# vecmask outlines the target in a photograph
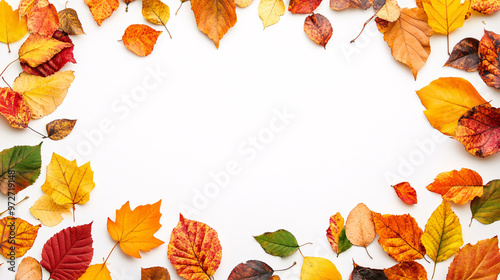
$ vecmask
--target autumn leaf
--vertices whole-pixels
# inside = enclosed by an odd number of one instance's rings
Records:
[[[243,8],[244,8],[250,5],[253,1],[254,0],[235,0],[235,3],[238,7]],[[187,0],[183,0],[185,1]]]
[[[116,211],[116,218],[115,222],[108,218],[107,225],[108,232],[113,240],[115,240],[125,254],[137,258],[141,258],[139,251],[144,251],[148,252],[152,249],[162,245],[164,242],[153,236],[162,227],[159,222],[161,215],[160,211],[161,201],[160,199],[159,201],[151,205],[151,204],[142,205],[137,207],[132,211],[128,201],[120,209]]]
[[[141,280],[170,280],[170,275],[167,269],[162,267],[151,267],[149,268],[141,268]]]
[[[383,6],[379,9],[375,9],[376,11],[376,16],[381,19],[385,20],[389,22],[393,22],[400,18],[401,13],[401,9],[398,4],[396,0],[386,0]]]
[[[34,226],[22,219],[10,216],[0,219],[0,252],[5,258],[10,259],[11,257],[18,258],[24,256],[27,251],[32,248],[37,236],[39,228],[42,226],[40,225]],[[14,253],[12,256],[12,252],[11,248],[14,244]],[[14,239],[15,244],[11,243]]]
[[[0,88],[0,114],[6,118],[9,123],[11,127],[20,129],[28,127],[29,120],[31,115],[28,107],[25,103],[21,95],[9,88]]]
[[[337,212],[336,214],[330,217],[330,224],[326,232],[326,235],[329,242],[337,256],[341,253],[349,249],[352,245],[350,241],[347,238],[345,233],[344,220],[340,213]]]
[[[419,70],[424,66],[431,51],[430,46],[430,37],[433,33],[432,29],[427,23],[427,16],[423,10],[419,8],[402,8],[400,17],[394,22],[389,22],[384,34],[384,39],[388,44],[391,49],[393,57],[398,61],[407,65],[412,69],[412,73],[415,79]]]
[[[356,264],[353,259],[353,266],[354,266],[353,270],[350,275],[349,280],[388,280],[387,276],[385,275],[384,270],[371,268],[367,267],[363,267]]]
[[[483,80],[488,86],[500,89],[500,35],[490,31],[485,30],[484,35],[480,41],[478,46],[479,60],[478,71],[480,75]]]
[[[18,266],[17,271],[15,276],[15,280],[42,280],[42,272],[40,264],[37,260],[31,257],[25,257]]]
[[[128,49],[134,53],[139,56],[145,56],[149,55],[152,51],[159,35],[163,32],[161,31],[157,31],[150,27],[146,25],[140,24],[135,24],[128,26],[122,38],[124,44]]]
[[[296,239],[293,234],[286,230],[281,229],[274,232],[267,232],[263,234],[254,237],[255,239],[268,254],[275,256],[284,257],[288,256],[292,254],[299,249],[299,246]]]
[[[458,218],[451,208],[449,203],[444,199],[440,206],[433,212],[426,225],[424,233],[421,239],[428,256],[435,262],[434,266],[433,277],[437,263],[445,260],[456,254],[463,243],[462,234],[462,229]]]
[[[128,12],[128,5],[132,2],[136,0],[123,0],[123,1],[126,5],[126,10],[124,11]]]
[[[313,13],[313,12],[319,5],[322,1],[323,0],[290,0],[288,10],[294,14],[306,14]]]
[[[171,39],[172,37],[166,26],[166,24],[170,17],[170,10],[168,6],[159,0],[143,0],[142,5],[142,13],[144,18],[148,21],[154,24],[159,25],[163,25],[169,34]]]
[[[409,205],[412,205],[417,203],[417,194],[415,189],[407,182],[402,182],[392,186],[394,189],[398,197],[405,203]]]
[[[83,29],[77,13],[76,10],[70,8],[66,8],[58,12],[58,16],[60,24],[60,28],[65,32],[70,35],[80,35],[85,34],[84,30]]]
[[[199,30],[206,34],[214,43],[217,49],[219,46],[219,41],[236,22],[237,18],[235,4],[233,0],[191,0],[191,9],[193,10]]]
[[[361,9],[365,10],[369,8],[373,5],[373,0],[330,0],[330,9],[332,9],[338,11],[350,8]]]
[[[472,0],[471,8],[476,11],[483,14],[489,15],[495,13],[500,10],[500,0]]]
[[[15,194],[33,184],[40,174],[41,164],[41,148],[42,142],[38,146],[15,146],[0,152],[0,190],[3,194],[14,193]]]
[[[42,260],[40,263],[50,274],[49,279],[58,280],[76,280],[83,275],[89,266],[92,259],[94,250],[92,246],[93,242],[91,233],[92,223],[84,225],[66,228],[57,233],[48,240],[44,245],[42,251]]]
[[[178,275],[187,280],[210,280],[218,268],[220,264],[222,256],[222,248],[216,231],[207,225],[197,221],[186,219],[180,213],[180,219],[176,227],[173,229],[168,247],[168,258],[176,270]]]
[[[419,97],[422,104],[426,109],[424,113],[432,126],[446,135],[454,136],[460,117],[473,107],[481,104],[485,104],[486,102],[477,91],[472,84],[463,78],[452,77],[440,78],[432,82],[427,86],[415,92]]]
[[[27,21],[28,30],[32,33],[37,33],[41,35],[47,36],[51,37],[59,27],[59,19],[57,11],[54,5],[50,4],[42,7],[34,6],[29,17]]]
[[[105,263],[103,264],[96,264],[89,266],[85,272],[78,280],[112,280],[111,275],[111,274]]]
[[[13,11],[11,6],[5,1],[1,0],[0,3],[0,42],[6,43],[10,53],[10,46],[9,44],[17,41],[23,38],[28,32],[26,21],[26,17],[20,17],[19,10]]]
[[[113,12],[119,7],[119,1],[117,0],[85,0],[85,3],[89,8],[96,23],[100,26],[104,20],[105,20],[110,17]]]
[[[470,206],[472,214],[472,219],[475,218],[480,222],[484,224],[490,224],[499,220],[500,220],[500,180],[493,180],[483,187],[483,194],[481,197],[477,197],[473,199]]]
[[[326,45],[330,39],[332,35],[333,30],[329,20],[321,14],[314,14],[314,13],[306,18],[304,24],[304,30],[308,37],[319,45],[323,46],[326,50]]]
[[[258,8],[258,12],[263,24],[264,29],[269,26],[275,24],[279,21],[281,16],[285,14],[286,7],[283,0],[260,0]]]
[[[408,279],[415,280],[427,280],[427,273],[425,268],[420,264],[414,261],[409,261],[405,262],[401,262],[387,269],[384,269],[384,272],[388,279],[389,280],[404,280]]]
[[[25,63],[32,67],[36,67],[41,64],[46,62],[53,58],[55,55],[65,49],[73,46],[73,44],[61,41],[54,38],[35,33],[30,35],[20,48],[18,52],[20,62]]]
[[[261,261],[255,260],[250,260],[246,262],[238,264],[231,272],[227,280],[269,280],[275,271],[267,264]]]
[[[444,66],[447,66],[463,70],[470,72],[476,71],[478,67],[479,61],[479,55],[478,51],[479,41],[478,39],[468,37],[463,39],[458,43],[454,47],[450,56]]]
[[[30,209],[30,213],[44,225],[50,227],[58,225],[63,219],[63,215],[72,215],[70,210],[72,206],[71,204],[65,204],[61,205],[54,202],[52,198],[48,195],[42,195],[34,204]]]
[[[469,153],[479,157],[485,157],[496,153],[500,148],[500,109],[491,107],[488,105],[481,105],[472,108],[463,115],[459,120],[455,135],[453,138],[461,142]]]
[[[483,193],[483,182],[481,177],[477,172],[463,167],[460,171],[455,170],[438,174],[433,183],[427,186],[428,190],[442,195],[443,199],[448,201],[452,201],[459,204],[464,204],[477,196],[480,197]]]
[[[318,257],[310,257],[306,256],[304,259],[301,271],[300,280],[343,280],[341,275],[334,264],[329,260],[324,258]]]
[[[47,6],[50,4],[47,0],[21,0],[19,4],[19,12],[21,16],[31,16],[35,8],[39,8]]]
[[[371,210],[363,203],[360,203],[352,209],[348,216],[346,221],[345,228],[346,235],[348,239],[353,245],[357,246],[366,247],[375,239],[376,233],[375,226]]]
[[[498,237],[496,236],[490,239],[481,240],[475,245],[468,244],[459,250],[449,268],[446,280],[463,280],[470,279],[493,280],[497,280],[500,273],[500,251],[498,245]]]

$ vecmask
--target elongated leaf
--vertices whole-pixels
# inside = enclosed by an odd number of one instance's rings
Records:
[[[57,119],[47,124],[46,127],[48,137],[52,140],[61,140],[63,139],[70,134],[73,129],[75,125],[77,120],[61,119]]]
[[[319,5],[322,1],[323,0],[290,0],[288,10],[293,13],[296,14],[306,14],[313,13],[313,12]]]
[[[490,224],[500,220],[500,180],[493,180],[484,186],[484,192],[481,197],[477,197],[473,199],[470,206],[472,214],[472,218],[476,219],[480,222],[484,224]]]
[[[285,257],[290,255],[294,253],[299,247],[296,239],[293,234],[286,230],[281,229],[274,232],[267,232],[263,234],[258,236],[254,236],[255,239],[267,253],[274,256]]]
[[[18,51],[19,59],[21,63],[25,63],[31,67],[35,67],[50,60],[58,53],[65,49],[73,46],[73,43],[63,42],[51,37],[45,36],[36,33],[32,33],[28,38],[23,44]]]
[[[305,256],[303,262],[300,279],[303,280],[343,280],[341,275],[334,264],[329,260],[324,258],[316,257],[311,257]]]
[[[327,239],[332,247],[333,251],[338,255],[343,252],[350,248],[352,245],[347,238],[345,233],[344,220],[340,213],[338,211],[336,214],[330,217],[330,224],[326,232]]]
[[[475,197],[480,197],[483,193],[483,182],[481,176],[476,172],[470,169],[463,168],[459,171],[455,170],[438,174],[433,183],[427,186],[428,190],[442,195],[442,198],[448,201],[452,201],[456,203],[463,204],[471,200]]]
[[[275,271],[267,264],[261,261],[255,260],[250,260],[246,262],[238,264],[231,272],[227,280],[269,280]]]
[[[66,8],[58,12],[59,22],[60,20],[60,26],[63,31],[70,35],[80,35],[85,34],[78,16],[77,12],[73,9],[69,8]]]
[[[21,95],[9,88],[0,88],[0,114],[6,118],[9,123],[11,127],[16,128],[22,129],[27,127],[31,116],[28,106],[25,103]]]
[[[0,220],[0,252],[5,258],[10,259],[11,257],[18,258],[24,256],[29,249],[31,249],[36,239],[39,229],[41,225],[34,226],[22,219],[9,216]],[[14,246],[14,255],[11,255],[12,249]],[[11,243],[13,239],[15,243]]]
[[[326,45],[330,39],[332,35],[333,30],[330,22],[327,18],[322,15],[317,13],[315,15],[314,13],[306,18],[304,24],[304,30],[308,37],[316,43],[326,48]]]
[[[170,11],[169,6],[159,0],[144,0],[142,4],[142,13],[144,18],[148,21],[154,24],[159,25],[163,25],[165,26],[168,21],[170,17]]]
[[[16,146],[12,148],[4,150],[0,153],[0,190],[3,194],[7,194],[8,192],[17,193],[20,191],[33,184],[39,176],[41,167],[41,148],[42,142],[38,146]]]
[[[352,244],[356,246],[367,247],[375,238],[376,234],[375,225],[373,219],[372,211],[363,203],[360,203],[352,209],[347,218],[345,226],[346,235],[349,240]]]
[[[478,50],[479,56],[479,60],[478,71],[481,77],[486,84],[491,87],[498,89],[500,89],[500,35],[490,31],[485,30],[484,35],[479,43]]]

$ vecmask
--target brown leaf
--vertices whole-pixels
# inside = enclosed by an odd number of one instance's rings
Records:
[[[364,203],[360,203],[355,207],[353,208],[347,217],[345,227],[346,235],[349,240],[353,245],[358,246],[366,247],[374,240],[376,235],[375,226],[373,219],[372,212]]]
[[[29,33],[37,33],[41,35],[47,36],[51,37],[59,27],[59,20],[58,16],[57,11],[54,5],[50,4],[48,6],[40,7],[37,5],[33,7],[31,14],[28,18],[27,22]]]
[[[191,0],[191,9],[193,10],[199,30],[206,34],[214,43],[217,48],[219,47],[219,41],[236,22],[237,21],[236,8],[235,2],[232,0]]]
[[[18,269],[15,276],[15,280],[42,280],[42,272],[41,267],[38,261],[35,259],[31,257],[27,257],[23,259],[19,265]]]
[[[77,120],[61,119],[57,119],[47,124],[46,127],[47,132],[48,136],[51,140],[61,140],[71,133]]]
[[[369,8],[373,5],[373,0],[330,0],[330,9],[336,10],[338,11],[343,10],[348,8],[352,8],[361,9],[365,10]]]
[[[489,86],[500,90],[500,35],[490,31],[485,30],[484,35],[479,43],[478,51],[479,55],[479,60],[478,71],[483,81]]]
[[[306,14],[313,13],[313,12],[319,5],[322,1],[323,0],[290,0],[288,10],[294,14]]]
[[[349,280],[388,280],[387,276],[385,275],[384,270],[360,266],[358,265],[353,261],[353,266],[354,266],[353,270],[350,275]]]
[[[318,44],[326,48],[326,45],[330,39],[332,35],[333,30],[329,20],[321,14],[313,14],[307,17],[306,18],[304,24],[304,30],[308,37]]]
[[[414,261],[407,261],[409,262],[404,262],[397,264],[390,268],[383,270],[389,280],[427,280],[427,273],[425,268],[420,264]]]
[[[80,35],[85,34],[85,33],[83,29],[77,13],[74,9],[68,8],[61,10],[58,14],[59,19],[60,23],[60,28],[65,32],[70,35]]]
[[[141,268],[141,280],[170,280],[170,275],[167,269],[162,267],[151,267],[149,268]]]
[[[500,10],[500,0],[472,0],[471,8],[476,11],[481,13],[489,15],[494,13]]]
[[[142,24],[133,24],[126,29],[124,34],[122,38],[124,44],[129,50],[133,52],[139,56],[147,56],[152,52],[155,45],[158,37],[163,31],[158,31],[146,25]]]
[[[267,264],[261,261],[255,260],[250,260],[246,262],[238,264],[231,272],[227,280],[242,280],[246,279],[261,280],[265,280],[270,279],[274,272],[274,270]]]
[[[470,72],[476,71],[479,63],[479,56],[478,52],[479,40],[470,37],[461,40],[460,42],[455,45],[449,58],[444,66],[448,66]]]

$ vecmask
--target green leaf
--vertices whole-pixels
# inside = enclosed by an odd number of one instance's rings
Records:
[[[480,222],[484,224],[490,224],[496,221],[500,220],[500,180],[493,180],[484,186],[483,193],[482,197],[477,197],[473,199],[470,206],[472,214],[472,218],[476,219]]]
[[[274,232],[267,232],[263,234],[258,236],[254,236],[255,240],[259,243],[266,252],[267,253],[274,256],[285,257],[290,255],[296,251],[299,247],[296,238],[289,231],[282,229]]]
[[[340,253],[347,251],[348,249],[352,247],[352,244],[348,239],[345,232],[345,227],[344,227],[341,232],[339,238],[338,250],[337,257],[338,257]]]
[[[17,193],[20,191],[33,184],[40,174],[41,164],[41,143],[36,146],[15,146],[12,148],[6,149],[0,152],[0,190],[3,194],[7,194],[9,192]],[[11,187],[9,190],[9,183]]]

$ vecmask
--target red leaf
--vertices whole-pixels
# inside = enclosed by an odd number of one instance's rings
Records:
[[[53,58],[46,62],[35,67],[31,67],[26,63],[21,63],[21,67],[26,73],[30,74],[44,77],[49,76],[60,70],[67,62],[76,63],[73,54],[74,45],[70,47],[62,50],[62,51],[56,54]],[[58,40],[63,42],[72,43],[72,41],[66,33],[57,29],[52,36],[54,38]]]
[[[43,247],[41,264],[50,274],[49,279],[60,280],[77,280],[80,276],[84,274],[86,270],[89,266],[92,259],[94,250],[92,246],[93,242],[91,232],[92,223],[88,224],[64,229],[49,239]]]
[[[4,116],[8,121],[10,125],[14,128],[27,128],[30,118],[30,112],[22,97],[19,93],[14,91],[9,88],[0,88],[0,114]]]
[[[417,202],[417,194],[415,189],[411,187],[411,185],[407,182],[403,182],[393,186],[393,187],[396,192],[396,193],[401,200],[405,203],[410,205],[418,203]]]
[[[290,0],[289,6],[288,9],[289,11],[295,14],[308,14],[313,12],[319,5],[322,1],[323,0]]]
[[[484,35],[481,40],[479,44],[478,50],[479,54],[479,60],[478,71],[480,75],[483,80],[488,86],[500,89],[500,35],[490,31],[485,30]]]
[[[307,17],[306,18],[304,24],[304,30],[308,37],[318,44],[326,48],[326,45],[330,39],[332,35],[332,27],[329,20],[321,14],[313,14]]]

